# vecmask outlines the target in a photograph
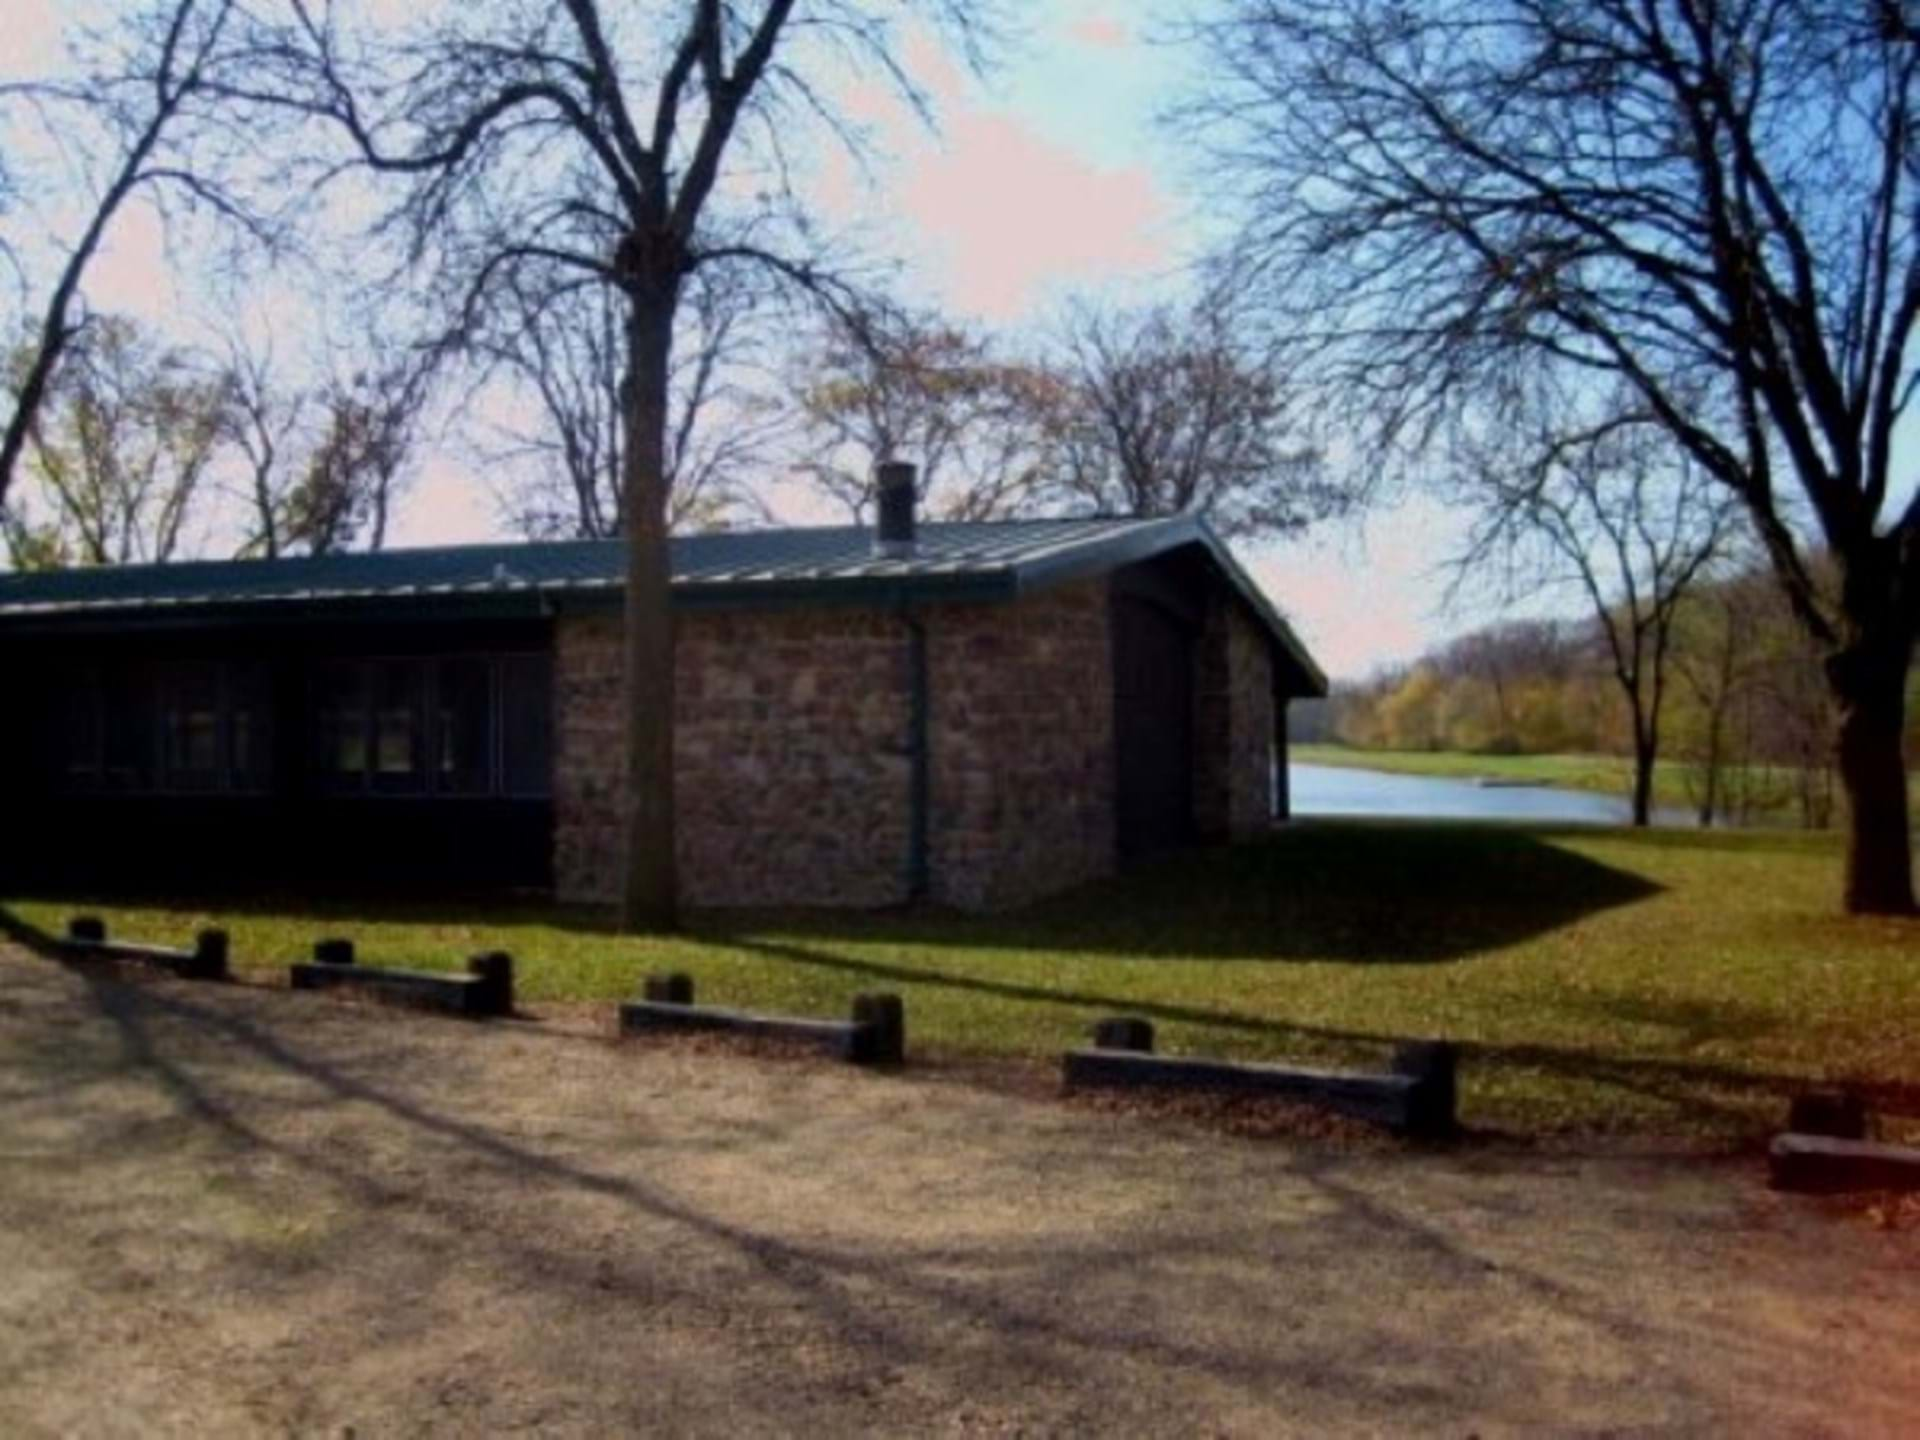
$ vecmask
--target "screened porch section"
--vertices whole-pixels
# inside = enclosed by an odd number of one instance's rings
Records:
[[[18,846],[13,868],[81,887],[232,883],[314,895],[331,889],[492,890],[550,884],[553,705],[550,640],[546,627],[498,626],[340,633],[308,630],[133,640],[106,635],[49,649],[28,661],[36,680],[8,726],[9,750],[34,760],[8,777],[21,813],[51,843]]]

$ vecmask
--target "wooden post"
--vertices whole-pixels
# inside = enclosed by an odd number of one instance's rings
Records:
[[[214,981],[224,981],[230,979],[229,958],[229,936],[225,930],[210,927],[198,933],[194,950],[190,958],[179,967],[179,973],[186,978]]]
[[[1794,1133],[1857,1141],[1867,1139],[1868,1119],[1867,1111],[1863,1098],[1856,1094],[1830,1091],[1805,1093],[1791,1099],[1788,1130]]]
[[[468,967],[469,973],[483,982],[483,994],[478,997],[477,1012],[484,1015],[501,1016],[511,1015],[514,1007],[513,962],[510,954],[503,952],[491,952],[471,958]]]
[[[1289,764],[1289,742],[1287,722],[1288,696],[1276,694],[1272,757],[1272,821],[1289,821],[1292,815]]]
[[[350,939],[331,937],[316,941],[313,947],[313,956],[316,963],[339,965],[353,965],[356,961],[355,945]]]
[[[643,981],[643,998],[648,1002],[689,1006],[694,1004],[694,983],[690,975],[680,972],[650,975]]]
[[[1142,1017],[1121,1016],[1104,1018],[1096,1023],[1091,1031],[1095,1048],[1152,1054],[1155,1042],[1152,1022]]]
[[[858,995],[853,1002],[852,1019],[856,1025],[865,1024],[874,1027],[862,1047],[848,1058],[873,1064],[896,1065],[904,1063],[904,1007],[900,996],[888,993]]]
[[[1418,1083],[1408,1098],[1406,1130],[1411,1135],[1434,1138],[1450,1136],[1457,1128],[1457,1048],[1446,1041],[1419,1041],[1401,1045],[1395,1050],[1390,1067],[1392,1073],[1414,1079]]]

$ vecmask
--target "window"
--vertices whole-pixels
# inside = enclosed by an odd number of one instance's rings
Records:
[[[101,696],[101,678],[97,668],[75,672],[67,681],[63,739],[65,751],[65,776],[69,788],[80,790],[99,790],[104,782],[104,721]]]
[[[352,790],[364,788],[369,767],[369,713],[368,678],[366,666],[354,662],[323,666],[316,680],[314,734],[317,747],[316,768],[323,784],[329,789]]]
[[[125,794],[256,792],[269,788],[271,773],[269,686],[263,667],[210,662],[155,664],[133,662],[78,668],[67,676],[62,745],[65,781],[70,790]]]
[[[381,661],[372,667],[376,703],[373,739],[374,788],[382,794],[418,794],[427,788],[424,725],[425,685],[427,666],[423,661]]]
[[[435,696],[436,792],[452,795],[483,795],[489,792],[494,768],[494,666],[482,658],[445,659],[439,663]]]
[[[140,793],[155,788],[155,737],[153,675],[145,666],[137,666],[104,672],[100,688],[103,740],[102,788],[116,793]]]
[[[163,789],[178,791],[209,791],[219,789],[222,774],[220,678],[218,668],[210,663],[173,667],[162,672],[159,683]]]
[[[246,792],[264,792],[270,788],[272,772],[272,685],[270,672],[263,665],[229,667],[226,671],[225,711],[227,716],[226,758],[229,789]]]
[[[545,796],[551,793],[552,717],[550,658],[544,655],[512,656],[501,661],[503,753],[503,792],[517,796]]]
[[[545,655],[454,656],[331,662],[317,672],[314,698],[317,763],[323,788],[343,794],[542,798],[551,793],[551,663]]]

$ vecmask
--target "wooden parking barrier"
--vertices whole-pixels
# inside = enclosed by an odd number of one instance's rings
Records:
[[[474,1018],[498,1017],[512,1014],[514,997],[512,958],[506,952],[492,952],[471,958],[466,974],[359,965],[350,941],[330,940],[317,943],[314,953],[334,957],[290,966],[290,986],[297,990],[347,989],[365,992],[384,1001],[432,1009]]]
[[[1067,1088],[1197,1089],[1266,1096],[1312,1104],[1424,1139],[1451,1135],[1457,1127],[1457,1050],[1448,1042],[1426,1041],[1403,1044],[1394,1052],[1388,1073],[1379,1074],[1154,1054],[1151,1022],[1137,1017],[1111,1017],[1094,1026],[1094,1047],[1070,1050],[1063,1057],[1063,1078]]]
[[[1776,1136],[1769,1148],[1769,1184],[1776,1190],[1828,1194],[1881,1190],[1920,1191],[1920,1149],[1818,1135],[1787,1133]]]
[[[619,1008],[620,1033],[630,1036],[659,1031],[712,1031],[764,1037],[818,1046],[854,1064],[897,1065],[905,1061],[904,1007],[897,994],[863,994],[854,1000],[851,1018],[845,1021],[760,1013],[695,1004],[692,978],[683,974],[650,976],[643,983],[643,999],[624,1003]]]
[[[110,936],[105,921],[95,916],[74,916],[70,921],[61,947],[71,955],[136,961],[167,969],[183,979],[222,981],[230,979],[229,938],[224,929],[210,928],[198,932],[192,949],[116,940]]]

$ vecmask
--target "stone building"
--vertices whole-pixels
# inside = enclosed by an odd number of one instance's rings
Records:
[[[1325,690],[1323,678],[1286,624],[1204,524],[1190,517],[914,526],[895,508],[888,533],[836,527],[693,536],[674,540],[678,858],[684,898],[693,905],[1012,906],[1102,875],[1153,849],[1257,833],[1284,809],[1284,704]],[[0,661],[12,690],[0,724],[0,791],[9,797],[0,864],[23,883],[85,887],[247,888],[311,895],[382,888],[417,894],[546,891],[567,902],[611,900],[621,871],[620,543],[566,542],[0,576]]]

